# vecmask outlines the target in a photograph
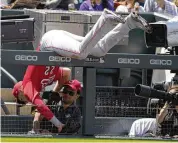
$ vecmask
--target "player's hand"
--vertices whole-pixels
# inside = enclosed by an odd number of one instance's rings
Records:
[[[59,134],[62,130],[64,126],[64,124],[61,124],[58,128],[58,129]]]

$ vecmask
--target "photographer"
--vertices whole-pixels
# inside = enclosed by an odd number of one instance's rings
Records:
[[[51,111],[53,112],[57,119],[61,121],[64,126],[60,134],[72,134],[78,132],[81,126],[80,123],[81,118],[81,114],[80,110],[75,104],[76,101],[80,95],[81,89],[81,85],[79,81],[77,80],[70,80],[62,86],[60,93],[60,94],[56,92],[50,91],[45,91],[42,96],[46,105],[48,105]],[[28,133],[30,134],[41,133],[45,133],[49,134],[54,133],[58,133],[57,128],[47,120],[46,119],[42,117],[39,122],[34,125],[33,126],[33,130]]]
[[[158,129],[157,130],[157,135],[163,136],[167,135],[171,137],[176,137],[174,136],[178,135],[178,103],[174,102],[176,103],[166,101],[164,105],[161,109],[158,115],[157,116]],[[169,91],[169,93],[177,93],[178,91],[178,85],[174,86],[173,85]]]
[[[157,85],[152,88],[148,86],[142,85],[137,85],[135,89],[135,95],[138,96],[146,98],[155,98],[159,99],[159,107],[162,107],[158,114],[156,118],[156,135],[158,136],[162,136],[177,137],[178,133],[178,96],[177,94],[178,90],[178,86],[177,82],[178,80],[177,75],[172,79],[171,83],[166,84],[168,83],[159,84]]]
[[[138,119],[133,122],[128,135],[130,136],[128,137],[151,137],[155,136],[156,132],[157,124],[156,120],[156,116],[155,112],[158,113],[158,107],[159,109],[161,105],[162,107],[162,103],[160,99],[150,98],[149,102],[148,100],[149,107],[147,107],[150,111],[151,109],[153,113],[154,113],[155,118],[142,118]],[[169,85],[164,82],[160,83],[156,83],[152,85],[153,89],[164,91],[167,91],[168,86]],[[155,111],[153,112],[153,110],[157,110]]]

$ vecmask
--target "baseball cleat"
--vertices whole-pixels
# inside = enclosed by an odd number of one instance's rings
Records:
[[[133,12],[127,16],[126,19],[126,23],[128,24],[129,28],[134,29],[135,28],[139,28],[143,30],[148,33],[152,33],[152,28],[150,24],[142,17],[138,14],[134,12]]]

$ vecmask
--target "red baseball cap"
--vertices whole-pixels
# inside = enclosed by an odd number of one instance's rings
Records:
[[[12,93],[16,98],[18,96],[19,92],[20,90],[21,92],[22,82],[23,81],[19,81],[19,82],[15,84],[13,89]]]
[[[64,86],[68,86],[72,89],[76,91],[81,91],[82,87],[81,88],[81,83],[77,80],[71,80],[67,82],[64,84]]]

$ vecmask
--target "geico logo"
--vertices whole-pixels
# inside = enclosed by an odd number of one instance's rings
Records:
[[[38,59],[38,57],[37,56],[27,55],[16,55],[15,58],[15,60],[26,61],[37,61]]]
[[[71,62],[71,58],[69,57],[65,57],[53,56],[49,56],[49,61],[62,62]]]
[[[151,65],[172,65],[172,60],[165,60],[155,59],[151,59],[150,62]]]
[[[140,64],[140,59],[133,59],[123,58],[119,58],[118,61],[118,63],[125,64]]]

